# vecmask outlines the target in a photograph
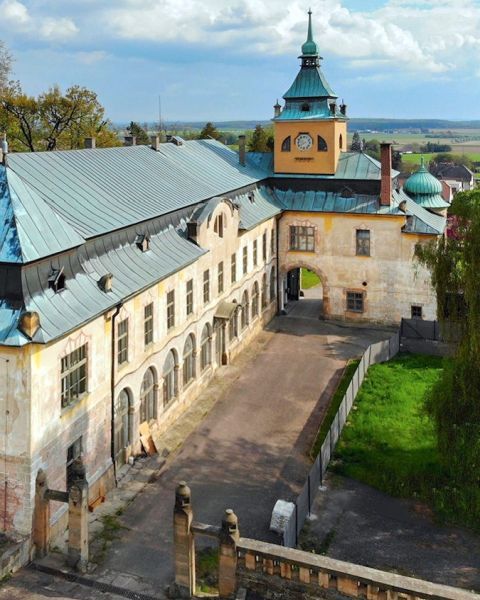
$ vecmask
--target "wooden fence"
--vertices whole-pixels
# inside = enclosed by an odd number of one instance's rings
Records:
[[[328,466],[349,414],[369,367],[374,364],[388,361],[398,353],[400,348],[400,335],[398,331],[391,338],[371,345],[366,349],[354,374],[332,423],[314,463],[308,475],[304,486],[295,501],[295,509],[287,522],[284,530],[282,542],[284,546],[295,547],[298,540],[298,535],[302,528],[307,515],[311,512],[311,508],[317,492]]]

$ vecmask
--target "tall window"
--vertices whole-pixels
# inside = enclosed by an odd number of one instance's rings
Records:
[[[230,344],[237,336],[238,338],[238,313],[237,315],[238,310],[235,310],[229,320],[228,325],[229,334],[229,338]]]
[[[61,359],[61,404],[62,408],[66,407],[74,402],[87,392],[87,343],[80,347]]]
[[[267,275],[264,273],[262,277],[261,296],[261,303],[262,309],[266,308],[268,303],[267,279]]]
[[[224,289],[224,264],[222,260],[218,265],[217,274],[217,279],[218,293],[219,295],[223,293]]]
[[[166,407],[173,399],[176,395],[177,391],[177,376],[175,355],[172,349],[170,350],[166,358],[163,369],[163,406]]]
[[[124,462],[123,451],[130,443],[129,433],[129,417],[130,397],[127,390],[123,389],[118,396],[115,405],[115,429],[114,440],[115,454],[117,462],[122,463]]]
[[[320,136],[317,136],[317,150],[320,152],[326,152],[328,149],[327,144],[324,138]]]
[[[370,256],[370,230],[358,229],[356,231],[356,255],[361,256]]]
[[[275,229],[272,229],[271,232],[270,243],[271,249],[270,247],[271,256],[273,256],[274,255],[276,250],[275,245]]]
[[[175,326],[175,292],[176,291],[172,290],[167,293],[167,329],[169,330]]]
[[[203,298],[204,304],[207,304],[210,300],[210,276],[209,271],[208,269],[204,271],[203,276]]]
[[[154,329],[153,316],[153,303],[150,303],[144,307],[144,343],[146,347],[153,342],[153,333]]]
[[[193,279],[191,279],[187,281],[186,288],[186,312],[187,316],[188,316],[193,313],[194,306],[193,285]]]
[[[275,267],[272,267],[270,274],[270,301],[274,300],[276,296],[276,276]]]
[[[243,248],[243,275],[247,274],[248,268],[248,248],[249,247],[245,246]]]
[[[267,259],[267,235],[266,231],[265,231],[262,236],[262,259],[264,263]]]
[[[232,284],[236,282],[236,253],[233,253],[231,256],[231,282]]]
[[[361,313],[364,312],[364,296],[363,292],[353,292],[347,291],[346,295],[347,307],[348,311]]]
[[[245,290],[243,294],[242,299],[241,326],[242,330],[246,328],[248,326],[249,318],[248,320],[249,307],[249,303],[248,292]]]
[[[119,322],[117,328],[117,358],[118,366],[128,361],[128,317]]]
[[[259,308],[259,287],[257,282],[255,282],[253,286],[252,293],[251,305],[252,321],[258,316]]]
[[[157,417],[157,383],[156,372],[151,366],[145,373],[142,382],[140,393],[140,422],[148,421]]]
[[[258,250],[257,245],[258,247],[257,240],[254,240],[253,245],[253,266],[256,267],[258,262]]]
[[[221,238],[223,237],[224,227],[224,216],[222,212],[221,214],[216,217],[214,225],[214,230]]]
[[[183,355],[183,386],[187,385],[189,382],[195,378],[195,349],[193,336],[190,334],[187,338],[184,348]]]
[[[291,151],[291,137],[289,136],[283,140],[281,147],[281,151],[283,152],[287,152]]]
[[[315,227],[299,226],[290,226],[290,250],[300,251],[304,251],[315,252]]]
[[[342,149],[343,149],[343,137],[341,133],[339,136],[339,148]]]
[[[206,324],[204,327],[202,332],[200,345],[201,347],[200,357],[201,371],[204,371],[211,363],[211,340],[212,336],[211,332],[211,328],[209,324]]]

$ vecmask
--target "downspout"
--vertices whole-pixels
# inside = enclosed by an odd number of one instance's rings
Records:
[[[111,451],[111,457],[113,468],[115,487],[118,485],[117,478],[117,473],[115,455],[115,354],[116,338],[115,334],[116,326],[116,319],[121,311],[122,304],[116,305],[116,307],[111,319],[112,326],[111,333],[111,425],[111,439],[110,443]]]
[[[280,276],[280,267],[279,246],[280,248],[279,241],[279,223],[280,219],[275,218],[276,236],[275,243],[276,241],[276,268],[277,280],[276,285],[277,293],[276,297],[277,301],[277,314],[279,314],[281,305],[280,300],[279,288]],[[282,287],[283,289],[283,284]]]

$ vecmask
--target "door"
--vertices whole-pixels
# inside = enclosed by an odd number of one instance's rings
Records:
[[[300,294],[300,276],[301,268],[293,269],[287,273],[287,298],[289,301],[294,300],[299,300]]]
[[[224,360],[225,350],[225,329],[222,323],[216,329],[216,342],[215,340],[216,348],[216,359],[217,365],[225,364]]]

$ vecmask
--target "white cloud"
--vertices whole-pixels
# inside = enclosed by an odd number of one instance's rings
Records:
[[[83,52],[77,52],[75,56],[79,62],[83,64],[90,65],[97,63],[104,60],[109,56],[107,52],[99,50],[95,51]]]
[[[480,41],[477,33],[480,29],[480,8],[474,0],[388,0],[383,8],[373,11],[351,10],[343,6],[341,0],[313,0],[312,6],[316,39],[325,54],[346,57],[355,68],[388,65],[394,69],[436,74],[447,72],[466,62],[472,62],[480,60]],[[270,54],[285,54],[297,51],[305,36],[306,25],[305,2],[295,0],[286,5],[275,0],[235,0],[227,5],[223,0],[186,0],[179,4],[177,0],[119,0],[114,7],[105,9],[101,18],[114,35],[126,39],[178,43],[182,41],[214,47],[225,47],[236,52],[264,52]],[[472,52],[474,56],[466,57],[465,52]]]
[[[25,33],[32,37],[50,41],[56,41],[67,40],[78,33],[78,29],[73,20],[69,18],[63,17],[39,16],[31,14],[25,5],[17,0],[3,0],[0,4],[0,13],[3,22],[9,26],[9,29],[19,33]]]

